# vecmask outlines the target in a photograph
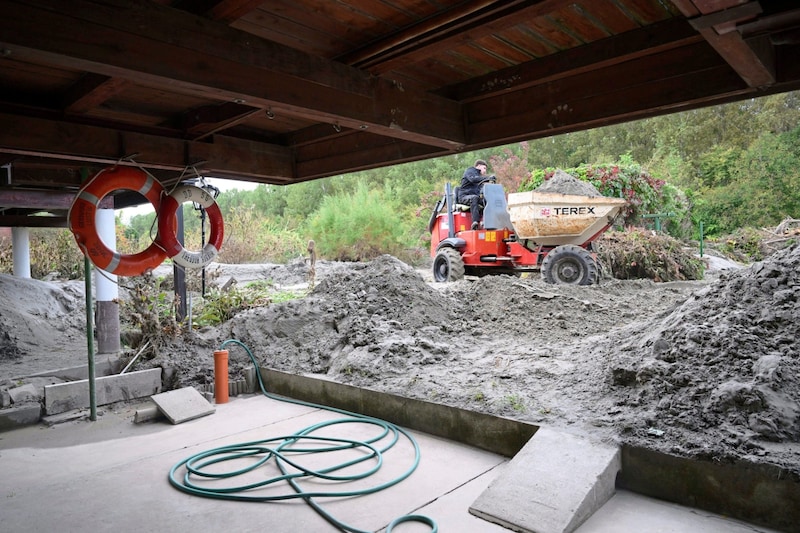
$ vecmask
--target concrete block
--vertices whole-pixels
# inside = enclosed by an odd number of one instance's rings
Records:
[[[11,408],[0,410],[0,431],[4,431],[18,428],[21,426],[35,424],[40,420],[41,414],[41,405],[37,402],[32,403],[22,404]]]
[[[20,404],[28,402],[39,402],[42,398],[43,395],[41,389],[32,384],[26,384],[21,386],[9,389],[8,392],[13,404]]]
[[[616,476],[621,467],[620,447],[590,440],[580,436],[541,427],[529,441],[509,463],[501,474],[469,508],[472,514],[516,531],[535,533],[568,533],[574,531],[614,494]]]
[[[215,412],[215,407],[210,404],[197,390],[192,387],[186,387],[181,389],[170,391],[155,395],[151,398],[161,411],[174,425],[207,415]]]
[[[156,368],[119,375],[100,377],[95,380],[96,390],[96,405],[103,405],[137,398],[148,397],[161,391],[161,368]],[[88,379],[71,382],[45,386],[45,413],[50,414],[55,414],[74,409],[86,408],[90,406],[89,389]]]

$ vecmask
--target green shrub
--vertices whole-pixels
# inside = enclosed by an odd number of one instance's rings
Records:
[[[400,211],[394,203],[376,191],[369,191],[366,184],[360,184],[352,196],[341,194],[326,197],[309,224],[310,232],[315,240],[319,256],[338,261],[367,261],[384,254],[400,256],[405,248],[404,235],[407,223],[402,222],[404,217],[397,215]]]
[[[630,228],[625,231],[608,231],[597,242],[599,250],[598,259],[604,270],[616,279],[650,279],[658,282],[702,279],[704,275],[704,263],[691,252],[686,250],[682,242],[666,234],[653,232],[639,228]]]
[[[84,256],[70,231],[66,229],[54,228],[34,228],[29,231],[29,244],[31,277],[35,279],[42,279],[53,272],[59,279],[82,279],[84,271]],[[13,273],[12,239],[8,237],[2,237],[2,251],[0,255],[0,271],[6,273]]]

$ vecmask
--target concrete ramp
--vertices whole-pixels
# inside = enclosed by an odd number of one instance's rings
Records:
[[[154,395],[151,398],[161,412],[174,424],[178,424],[214,413],[216,408],[208,402],[197,390],[192,387],[187,387],[170,391]]]
[[[515,531],[535,533],[568,533],[574,531],[613,495],[615,488],[615,478],[621,467],[621,448],[567,433],[541,427],[528,442],[506,466],[504,470],[470,507],[470,513]]]

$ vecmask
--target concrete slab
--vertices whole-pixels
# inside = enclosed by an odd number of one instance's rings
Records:
[[[17,405],[11,408],[3,409],[0,413],[0,431],[4,431],[18,428],[25,425],[34,424],[40,419],[41,413],[41,405],[36,402],[32,403]]]
[[[0,513],[3,531],[90,531],[115,533],[122,531],[187,531],[213,530],[285,533],[338,531],[300,501],[264,504],[201,498],[175,490],[166,480],[169,469],[191,455],[222,446],[292,434],[310,425],[341,418],[327,411],[273,400],[260,395],[236,399],[217,407],[217,416],[200,418],[174,426],[163,417],[159,423],[135,424],[131,420],[138,409],[152,404],[147,400],[110,406],[94,423],[85,419],[58,425],[43,431],[40,425],[23,427],[0,434]],[[464,533],[510,533],[507,529],[469,514],[469,505],[511,466],[503,456],[413,431],[422,453],[418,469],[400,484],[367,497],[347,498],[325,505],[337,518],[366,530],[384,532],[388,521],[404,513],[425,514],[436,521],[440,531]],[[686,533],[775,533],[691,508],[660,502],[621,491],[579,528],[576,533]],[[387,471],[378,474],[377,483],[407,467],[412,450],[406,445],[387,454]],[[395,528],[396,533],[430,533],[430,527],[408,522]],[[362,428],[351,434],[362,437],[369,433]]]
[[[581,526],[577,529],[575,533],[618,533],[622,532],[695,533],[777,533],[779,530],[760,527],[725,516],[654,499],[625,490],[618,490],[610,500]],[[796,523],[794,527],[782,531],[797,531]]]
[[[112,412],[96,423],[80,422],[53,427],[46,432],[31,427],[12,433],[2,441],[3,450],[0,454],[0,509],[4,530],[45,531],[160,531],[169,523],[169,530],[182,531],[223,529],[227,531],[320,532],[337,530],[301,500],[260,504],[197,497],[178,491],[167,482],[167,474],[172,467],[189,456],[224,446],[292,435],[323,422],[340,419],[342,415],[258,397],[236,399],[216,407],[218,416],[200,418],[177,426],[166,423],[132,424],[129,419],[112,424]],[[398,484],[372,494],[317,501],[333,516],[364,531],[383,531],[397,516],[420,512],[438,503],[443,516],[431,515],[442,531],[501,533],[505,530],[468,514],[469,501],[492,479],[487,475],[506,461],[502,456],[424,434],[414,433],[422,455],[416,471]],[[386,452],[380,469],[370,478],[356,481],[350,488],[380,485],[406,471],[414,460],[413,446],[402,440],[396,447]],[[364,440],[376,437],[376,426],[339,424],[333,432]],[[413,524],[404,524],[398,531],[431,531]],[[311,466],[320,466],[325,458],[301,460]],[[46,513],[38,512],[42,501],[48,501]],[[269,465],[253,475],[262,479]],[[316,487],[330,486],[330,482],[311,482]],[[456,520],[459,526],[450,528],[450,520]],[[294,492],[283,484],[282,492]]]
[[[165,416],[174,424],[178,424],[214,413],[216,409],[197,390],[192,387],[185,387],[185,388],[169,391],[151,396],[151,399]]]
[[[619,447],[590,440],[586,438],[547,428],[540,428],[513,459],[505,470],[470,507],[470,512],[489,521],[503,525],[516,531],[536,533],[571,533],[614,495],[616,475],[621,466]]]
[[[42,396],[42,391],[32,384],[25,384],[18,387],[8,389],[11,400],[14,404],[19,404],[27,402],[37,402],[41,400]]]
[[[158,393],[161,389],[161,368],[156,368],[119,375],[99,377],[95,380],[97,405],[104,405],[121,401],[145,397]],[[77,381],[45,386],[45,413],[50,414],[56,414],[75,409],[90,407],[89,386],[88,380]]]

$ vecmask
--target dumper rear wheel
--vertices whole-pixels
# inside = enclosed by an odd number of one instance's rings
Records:
[[[573,245],[564,245],[555,248],[548,253],[542,261],[541,270],[543,279],[548,283],[557,284],[590,285],[598,282],[599,276],[598,267],[590,252],[579,246]]]
[[[433,274],[435,281],[439,282],[452,281],[463,279],[465,271],[464,263],[460,253],[454,248],[447,247],[439,250],[434,258],[433,265]]]

